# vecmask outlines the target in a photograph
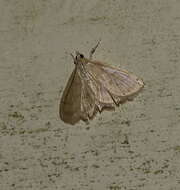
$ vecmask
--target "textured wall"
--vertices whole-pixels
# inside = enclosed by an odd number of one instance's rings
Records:
[[[0,190],[7,190],[138,190],[180,190],[180,185],[180,61],[180,0],[174,0],[78,0],[0,0],[0,7]],[[95,54],[95,58],[106,62],[111,65],[125,69],[134,73],[144,79],[145,88],[133,102],[129,102],[117,108],[115,112],[105,112],[98,116],[88,125],[81,122],[73,127],[63,123],[58,116],[59,101],[68,78],[74,67],[72,60],[69,54],[75,50],[87,53],[96,43],[99,38],[103,40]]]

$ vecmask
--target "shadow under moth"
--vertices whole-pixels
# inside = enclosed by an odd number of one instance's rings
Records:
[[[81,120],[87,122],[91,119],[93,119],[97,112],[101,112],[104,110],[114,110],[116,106],[128,100],[132,100],[133,97],[143,88],[144,84],[142,80],[136,76],[124,70],[112,67],[105,64],[99,61],[93,61],[92,58],[93,55],[100,42],[100,40],[95,47],[90,50],[89,58],[84,57],[84,55],[77,51],[75,57],[71,53],[75,66],[75,67],[69,79],[65,89],[62,96],[60,104],[59,109],[60,118],[66,123],[74,125]]]

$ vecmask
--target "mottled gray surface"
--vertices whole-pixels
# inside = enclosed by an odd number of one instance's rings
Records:
[[[180,39],[180,0],[88,0],[0,0],[0,190],[133,190],[180,190],[180,185]],[[144,90],[133,102],[129,102],[117,108],[115,112],[105,112],[98,116],[88,125],[81,122],[75,126],[65,125],[58,117],[59,100],[66,83],[74,66],[69,53],[77,49],[87,54],[101,36],[102,42],[95,55],[96,59],[104,61],[111,65],[128,70],[141,77],[146,83]]]

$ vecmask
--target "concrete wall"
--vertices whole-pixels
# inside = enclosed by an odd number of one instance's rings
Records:
[[[119,190],[180,190],[180,76],[180,0],[174,0],[76,0],[0,0],[0,7],[0,190]],[[70,126],[60,121],[58,113],[60,97],[74,66],[69,53],[79,50],[86,55],[100,37],[103,41],[94,55],[95,59],[104,61],[110,65],[128,70],[141,77],[146,84],[144,89],[135,100],[122,105],[113,112],[103,112],[87,125],[81,122],[74,126]]]

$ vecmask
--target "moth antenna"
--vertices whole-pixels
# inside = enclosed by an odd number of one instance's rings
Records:
[[[101,41],[101,37],[98,41],[98,42],[95,47],[92,48],[89,54],[89,59],[91,60],[93,55],[95,52]]]
[[[73,59],[74,62],[75,60],[75,58],[73,54],[71,52],[70,55]]]
[[[76,59],[72,53],[70,53],[70,54],[73,59],[75,65],[77,63]]]

